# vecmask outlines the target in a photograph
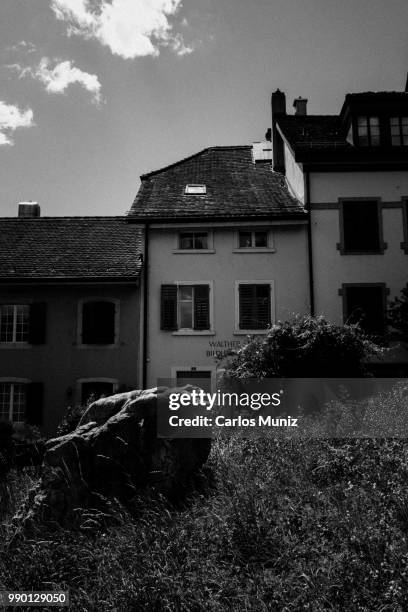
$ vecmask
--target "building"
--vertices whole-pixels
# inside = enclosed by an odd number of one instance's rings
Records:
[[[141,267],[142,234],[137,226],[129,224],[121,217],[30,217],[0,218],[0,419],[40,425],[45,433],[54,433],[67,407],[85,402],[90,395],[111,394],[118,389],[126,387],[134,388],[139,385],[139,278]],[[20,206],[20,214],[39,214],[39,207],[33,204]]]
[[[214,379],[218,360],[231,348],[237,347],[247,334],[261,334],[277,319],[286,319],[294,313],[321,314],[338,324],[358,321],[370,333],[384,333],[387,301],[398,295],[408,280],[408,92],[363,93],[347,95],[339,115],[307,116],[307,99],[299,98],[294,101],[295,114],[287,114],[285,94],[277,90],[272,96],[272,126],[267,135],[269,141],[248,147],[213,147],[141,178],[142,184],[129,215],[129,221],[143,224],[145,229],[144,309],[145,313],[145,334],[143,344],[144,382],[150,387],[160,378],[184,379],[188,377]],[[371,365],[376,374],[408,375],[408,350],[396,342],[384,363]]]
[[[383,333],[386,327],[385,314],[387,302],[399,294],[408,281],[408,92],[388,92],[347,94],[339,115],[319,116],[307,115],[307,100],[301,98],[294,101],[295,115],[287,115],[284,94],[278,90],[272,96],[272,113],[273,169],[285,174],[289,189],[302,202],[309,214],[309,247],[312,314],[320,314],[337,323],[358,320],[369,333]],[[375,368],[378,374],[408,375],[408,352],[400,344],[394,347],[384,364]]]
[[[281,174],[271,171],[270,142],[253,146],[219,147],[209,148],[167,167],[141,177],[141,187],[129,214],[130,223],[143,224],[145,235],[144,272],[145,319],[144,356],[144,385],[153,387],[159,378],[181,380],[193,377],[208,385],[214,382],[217,367],[216,358],[222,358],[230,348],[238,347],[248,334],[265,334],[274,320],[288,318],[295,313],[306,313],[310,311],[308,272],[307,215],[302,204],[290,193]]]
[[[199,378],[202,386],[214,386],[218,367],[230,349],[239,347],[248,335],[265,335],[269,326],[296,313],[322,315],[336,323],[358,321],[370,333],[382,333],[386,327],[386,305],[408,283],[408,91],[348,94],[338,115],[307,115],[307,99],[294,100],[295,113],[287,114],[285,94],[278,90],[272,94],[272,120],[266,141],[247,146],[212,147],[141,177],[141,186],[127,217],[39,217],[39,207],[31,203],[21,204],[19,218],[0,218],[0,419],[42,424],[45,432],[53,432],[67,406],[85,402],[90,395],[110,394],[121,388],[154,387],[160,379],[184,381]],[[405,344],[395,342],[385,362],[371,364],[375,374],[408,376],[408,350]]]

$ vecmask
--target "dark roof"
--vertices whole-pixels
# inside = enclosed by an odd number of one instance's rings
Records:
[[[124,217],[70,217],[8,218],[2,217],[0,221],[0,281],[19,280],[65,280],[96,281],[100,280],[125,281],[136,280],[140,273],[141,265],[142,229],[128,223]]]
[[[142,176],[142,184],[129,213],[130,218],[138,219],[167,221],[209,219],[214,220],[257,218],[293,218],[306,215],[302,206],[289,192],[282,174],[272,172],[270,163],[252,163],[252,146],[226,146],[207,148],[174,164]],[[206,184],[206,195],[185,195],[186,184]]]
[[[351,149],[351,145],[346,141],[341,129],[341,122],[339,117],[335,115],[286,115],[278,117],[278,125],[285,138],[293,150],[317,148],[320,149],[330,149],[334,148]]]

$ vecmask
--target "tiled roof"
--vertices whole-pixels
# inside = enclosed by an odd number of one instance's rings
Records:
[[[0,221],[0,280],[28,280],[33,279],[54,280],[58,279],[63,280],[73,279],[94,281],[108,279],[115,281],[136,279],[140,275],[141,264],[142,230],[135,225],[128,223],[124,217],[69,217],[9,218],[2,217]]]
[[[341,131],[341,125],[340,118],[335,115],[287,115],[278,117],[278,125],[285,138],[293,150],[306,149],[352,149],[351,145],[347,141]]]
[[[272,172],[270,163],[252,163],[252,146],[230,146],[226,147],[211,147],[162,169],[142,176],[142,184],[129,213],[130,218],[152,220],[202,219],[271,218],[279,217],[286,218],[306,215],[301,205],[289,192],[281,174]],[[206,184],[206,195],[185,195],[186,184]]]

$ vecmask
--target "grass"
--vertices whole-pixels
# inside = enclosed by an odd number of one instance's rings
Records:
[[[269,438],[248,440],[231,437],[215,441],[208,466],[212,484],[194,493],[182,508],[174,508],[163,500],[141,497],[136,502],[133,518],[120,507],[115,510],[116,523],[108,527],[97,512],[83,511],[82,528],[74,532],[54,530],[34,540],[26,540],[10,547],[0,545],[0,589],[70,589],[71,609],[77,611],[110,610],[187,611],[288,611],[405,611],[408,607],[408,443],[404,440],[355,439],[343,440]],[[32,479],[28,474],[12,474],[8,484],[10,517]]]

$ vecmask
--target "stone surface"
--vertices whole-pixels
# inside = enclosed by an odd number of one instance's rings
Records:
[[[139,491],[148,486],[166,495],[177,496],[187,484],[193,474],[198,471],[208,458],[212,441],[208,439],[161,439],[156,436],[157,399],[165,399],[173,390],[160,388],[120,394],[99,400],[90,405],[76,430],[67,435],[47,441],[40,484],[30,492],[29,497],[16,518],[16,524],[29,528],[45,523],[56,522],[62,525],[68,525],[74,521],[78,508],[103,508],[103,500],[117,499],[122,503],[131,505],[132,500]],[[183,387],[183,392],[191,392],[192,386]]]

